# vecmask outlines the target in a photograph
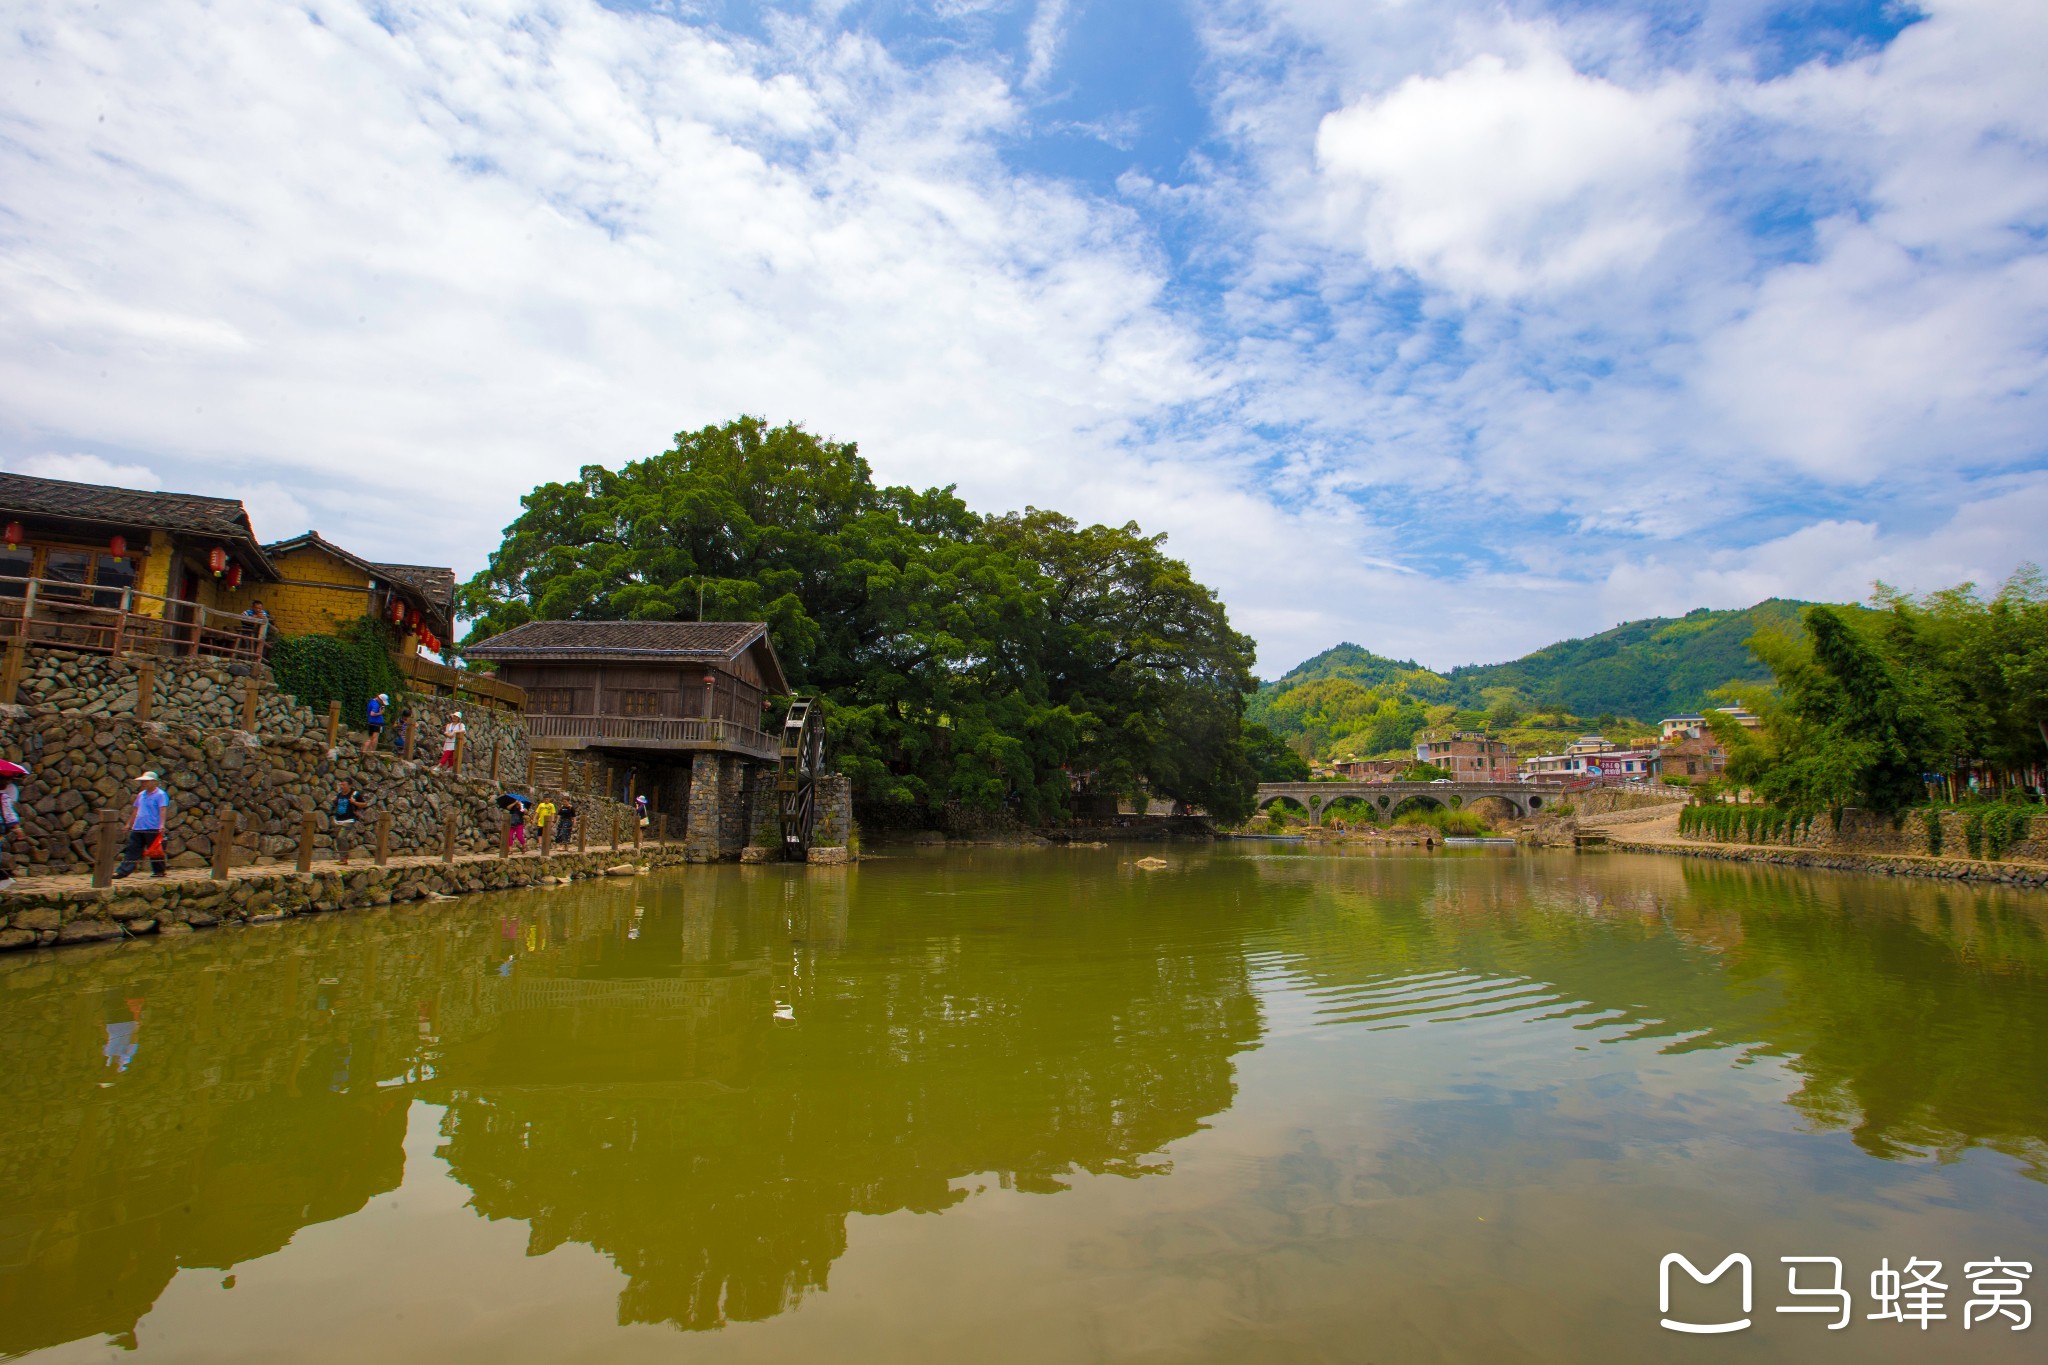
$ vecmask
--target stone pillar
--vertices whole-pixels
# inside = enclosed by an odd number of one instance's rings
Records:
[[[762,862],[781,858],[781,848],[779,795],[776,790],[776,770],[771,764],[749,765],[747,777],[747,840],[740,856],[743,862]]]
[[[842,774],[827,774],[819,777],[815,791],[815,818],[811,845],[807,852],[807,860],[816,863],[844,862],[850,857],[856,836],[853,820],[850,778]]]
[[[710,752],[697,752],[693,758],[686,814],[684,845],[685,860],[693,862],[715,861],[719,858],[721,827],[724,822],[724,785],[721,779],[721,756]]]
[[[746,807],[748,772],[751,766],[746,759],[731,755],[721,756],[721,811],[719,848],[721,857],[738,858],[746,845],[749,831]]]

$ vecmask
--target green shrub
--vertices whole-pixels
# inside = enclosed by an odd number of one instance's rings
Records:
[[[1922,812],[1926,832],[1929,856],[1940,857],[1943,849],[1944,833],[1942,821],[1942,813],[1939,809],[1929,808]]]
[[[394,644],[386,628],[379,622],[365,618],[351,624],[343,634],[282,637],[276,642],[270,662],[279,689],[294,696],[300,704],[322,713],[332,701],[341,701],[343,722],[355,730],[365,727],[367,701],[379,692],[390,695],[395,709],[403,692],[403,681],[390,654]]]
[[[1813,814],[1791,811],[1768,805],[1711,803],[1686,806],[1680,813],[1679,831],[1682,835],[1756,844],[1768,843],[1781,839],[1788,844],[1796,842],[1811,826]]]
[[[1989,860],[1998,861],[2011,846],[2026,837],[2030,818],[2025,812],[2010,804],[2001,803],[1989,809],[1983,816],[1984,842]]]
[[[1479,836],[1491,833],[1490,828],[1480,816],[1470,811],[1432,810],[1409,810],[1398,817],[1394,823],[1398,826],[1431,826],[1444,836]]]
[[[1979,860],[1983,855],[1984,833],[1985,820],[1982,811],[1972,811],[1966,817],[1964,827],[1967,851],[1970,858]]]

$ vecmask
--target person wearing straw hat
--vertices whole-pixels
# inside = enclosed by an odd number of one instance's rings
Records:
[[[150,860],[152,878],[163,878],[168,874],[164,839],[170,802],[168,796],[161,788],[159,773],[150,769],[134,780],[142,787],[136,796],[123,855],[114,875],[119,879],[131,875],[145,856]]]

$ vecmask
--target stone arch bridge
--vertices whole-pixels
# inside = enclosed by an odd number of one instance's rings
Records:
[[[1257,786],[1256,809],[1262,812],[1277,800],[1290,799],[1307,810],[1312,825],[1320,825],[1324,809],[1341,800],[1363,800],[1385,817],[1410,800],[1423,800],[1448,809],[1460,809],[1486,797],[1506,801],[1520,817],[1528,817],[1556,803],[1559,793],[1554,789],[1515,782],[1451,782],[1310,782],[1262,783]]]

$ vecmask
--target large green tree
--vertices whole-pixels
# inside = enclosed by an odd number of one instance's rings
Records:
[[[2026,564],[1987,602],[1968,584],[1915,599],[1880,585],[1869,610],[1809,606],[1802,615],[1803,633],[1761,632],[1750,644],[1775,677],[1774,689],[1739,688],[1730,693],[1757,709],[1765,721],[1761,735],[1746,734],[1725,717],[1709,716],[1730,751],[1728,776],[1776,802],[1808,810],[1853,804],[1890,812],[1925,799],[1927,774],[1978,772],[1997,780],[2038,771],[2048,755],[2048,588],[2038,570]]]
[[[1163,794],[1233,821],[1248,814],[1255,772],[1242,729],[1253,642],[1232,630],[1219,600],[1138,526],[1087,526],[1039,509],[989,519],[975,514],[949,489],[878,487],[854,446],[749,418],[680,435],[671,450],[616,470],[587,465],[576,480],[535,488],[485,570],[463,589],[477,639],[531,619],[763,619],[796,687],[827,698],[830,740],[868,818],[917,823],[953,806],[1009,811],[1026,820],[1057,819],[1083,784],[1109,794]]]

